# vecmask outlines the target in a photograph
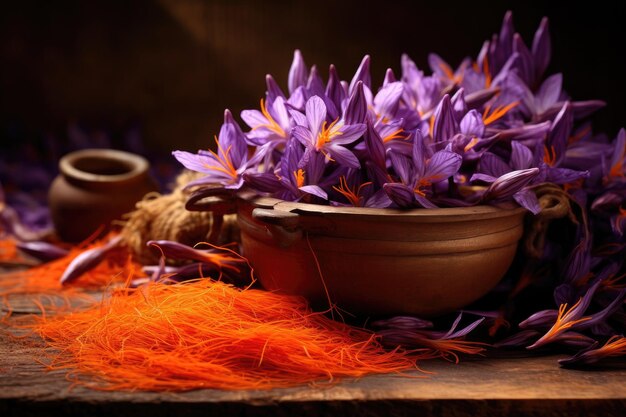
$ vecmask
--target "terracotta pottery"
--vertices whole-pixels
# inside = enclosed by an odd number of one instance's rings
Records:
[[[334,207],[297,203],[265,198],[239,200],[237,212],[244,254],[250,261],[260,282],[268,290],[303,296],[319,308],[328,308],[329,302],[350,313],[370,315],[391,314],[412,314],[425,317],[438,315],[461,308],[483,296],[496,285],[510,266],[523,231],[524,208],[504,209],[488,206],[457,208],[404,210]]]
[[[59,162],[60,173],[53,182],[49,191],[49,205],[56,232],[61,239],[70,242],[77,242],[86,238],[101,227],[106,230],[112,220],[119,219],[123,214],[133,210],[137,201],[141,200],[146,193],[157,190],[157,185],[148,174],[149,164],[145,158],[128,152],[106,149],[86,149],[67,154]]]

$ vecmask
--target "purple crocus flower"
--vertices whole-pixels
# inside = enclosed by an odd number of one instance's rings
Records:
[[[278,96],[270,103],[261,99],[260,106],[261,110],[245,110],[241,112],[241,117],[252,130],[246,135],[250,144],[254,146],[260,146],[271,141],[284,144],[287,140],[292,127],[292,123],[283,98]]]
[[[401,207],[412,207],[416,205],[427,208],[433,208],[437,206],[429,199],[433,196],[432,185],[446,180],[458,172],[462,162],[462,158],[459,154],[446,150],[435,152],[429,159],[425,158],[423,139],[417,130],[413,142],[413,151],[410,159],[402,155],[391,153],[391,164],[402,181],[399,183],[388,183],[383,186],[392,201]]]
[[[559,362],[560,366],[569,367],[591,365],[595,364],[603,360],[614,357],[622,357],[626,356],[626,338],[622,335],[614,335],[606,341],[604,345],[600,346],[597,342],[587,349],[583,350],[568,358],[560,359]]]
[[[314,196],[323,200],[328,200],[327,194],[318,183],[322,177],[325,167],[325,157],[320,153],[310,153],[305,160],[304,146],[293,137],[289,142],[276,172],[258,173],[247,171],[244,175],[245,182],[258,191],[269,193],[278,198],[290,201],[309,200]],[[339,173],[325,179],[326,184],[331,184]]]
[[[481,343],[462,340],[483,322],[485,318],[481,318],[457,331],[463,315],[461,312],[456,318],[448,331],[431,330],[432,323],[418,318],[401,316],[385,320],[377,321],[371,324],[378,329],[375,333],[381,337],[381,342],[387,346],[393,347],[402,346],[406,348],[429,349],[433,350],[433,356],[440,356],[458,362],[459,358],[457,353],[477,354],[484,350]]]
[[[74,258],[67,267],[60,278],[60,282],[63,286],[69,284],[77,279],[85,273],[96,267],[105,260],[108,254],[119,246],[121,242],[121,236],[117,236],[103,245],[84,251]]]
[[[360,164],[358,160],[354,154],[344,146],[352,143],[361,137],[365,130],[364,123],[346,124],[344,120],[336,120],[330,123],[327,120],[327,109],[323,100],[317,96],[313,96],[306,102],[306,126],[302,125],[296,125],[292,131],[292,135],[300,141],[306,148],[305,160],[309,160],[311,153],[321,153],[325,156],[327,161],[334,160],[339,164],[354,168],[358,168]]]
[[[225,110],[224,121],[219,134],[215,139],[217,146],[217,152],[201,150],[194,154],[184,151],[173,151],[175,158],[188,169],[202,173],[207,175],[199,179],[191,182],[188,186],[221,184],[226,189],[239,189],[243,183],[242,173],[250,166],[254,166],[264,153],[257,153],[256,157],[250,160],[248,158],[247,144],[245,136],[233,118],[229,110]]]
[[[202,249],[193,248],[175,241],[161,240],[155,240],[145,243],[149,246],[155,247],[159,249],[164,257],[169,259],[197,261],[201,263],[213,265],[221,270],[229,270],[240,273],[242,266],[248,262],[239,255],[231,251],[218,248]]]

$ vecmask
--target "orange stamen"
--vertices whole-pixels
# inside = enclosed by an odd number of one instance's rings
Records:
[[[320,150],[326,143],[330,142],[333,137],[343,134],[337,130],[334,130],[339,120],[337,117],[329,126],[325,120],[323,123],[322,128],[318,134],[316,145],[316,150]]]
[[[298,169],[297,171],[293,171],[294,176],[296,181],[296,184],[298,188],[303,187],[305,184],[305,171],[302,169]]]
[[[383,349],[371,332],[343,324],[311,311],[302,299],[254,289],[241,290],[223,283],[204,279],[182,284],[168,285],[153,283],[136,290],[128,289],[114,292],[99,305],[70,314],[41,317],[31,326],[49,345],[48,369],[66,370],[76,384],[102,390],[185,391],[195,389],[271,389],[303,384],[331,382],[341,378],[358,378],[368,374],[393,373],[416,369],[416,360],[428,357],[426,353]]]
[[[475,137],[474,138],[473,137],[464,148],[464,152],[467,152],[473,148],[479,141],[479,139]]]
[[[488,114],[491,109],[491,105],[487,106],[483,114],[483,121],[485,125],[489,125],[495,122],[501,118],[505,115],[512,109],[519,105],[519,101],[515,101],[506,105],[499,106],[490,114]]]
[[[237,171],[229,155],[231,149],[231,145],[224,152],[221,146],[216,135],[215,139],[218,149],[217,153],[212,150],[208,151],[217,158],[221,166],[216,165],[212,165],[204,164],[206,168],[222,172],[231,177],[233,181],[238,178]]]
[[[549,147],[546,145],[544,145],[544,155],[543,159],[546,164],[551,167],[555,165],[557,158],[555,148],[553,145]]]
[[[266,128],[282,137],[286,137],[286,133],[282,127],[278,124],[272,116],[267,109],[266,103],[262,97],[260,101],[260,106],[263,116],[267,119],[269,123],[256,126],[251,130],[255,130],[259,128]]]
[[[339,187],[335,186],[332,187],[333,189],[343,195],[354,207],[358,207],[362,206],[363,197],[359,195],[363,187],[368,186],[372,184],[372,182],[366,182],[362,184],[357,188],[354,187],[350,188],[345,177],[346,176],[340,176],[340,183]]]
[[[568,311],[567,307],[567,303],[560,305],[558,315],[555,323],[553,326],[540,340],[550,338],[562,333],[570,328],[576,324],[587,321],[591,319],[589,316],[574,320],[571,319],[572,312],[575,310],[582,301],[581,297]]]
[[[591,126],[587,126],[579,132],[574,135],[570,136],[568,139],[568,144],[573,144],[579,141],[586,135],[591,131]]]
[[[492,78],[489,69],[488,59],[486,55],[485,56],[483,62],[483,70],[485,77],[485,88],[489,88],[490,87],[492,82]]]
[[[408,139],[409,135],[403,135],[404,131],[402,128],[401,128],[394,131],[388,135],[383,138],[383,143],[386,143],[392,140],[397,139]]]

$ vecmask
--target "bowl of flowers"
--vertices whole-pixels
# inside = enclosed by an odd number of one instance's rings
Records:
[[[607,145],[591,147],[592,135],[588,125],[578,122],[605,104],[600,101],[573,102],[562,92],[562,74],[546,76],[551,47],[545,19],[540,25],[529,48],[506,19],[499,37],[486,42],[476,58],[466,58],[456,70],[435,53],[428,56],[432,74],[421,72],[408,56],[402,56],[400,77],[389,68],[381,85],[373,85],[370,74],[370,57],[366,55],[349,82],[341,79],[336,68],[331,65],[327,82],[323,80],[316,66],[308,67],[297,50],[289,72],[287,95],[270,74],[266,78],[267,90],[258,110],[243,110],[241,117],[250,130],[244,131],[228,109],[213,150],[175,151],[174,155],[186,168],[205,174],[187,186],[194,191],[188,203],[188,209],[238,213],[243,249],[264,288],[303,296],[318,305],[335,305],[350,312],[372,314],[410,314],[432,316],[459,309],[484,295],[498,283],[511,264],[524,229],[524,215],[541,213],[542,207],[534,190],[544,183],[555,184],[574,200],[581,197],[583,181],[602,177],[597,161],[606,157]],[[617,175],[620,167],[606,169],[608,175]]]

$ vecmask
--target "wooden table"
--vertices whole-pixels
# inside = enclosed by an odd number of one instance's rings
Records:
[[[366,377],[355,381],[347,381],[328,387],[302,387],[264,391],[234,391],[200,390],[182,393],[125,392],[100,392],[78,387],[72,389],[61,371],[46,372],[36,359],[41,357],[41,348],[24,346],[11,339],[5,331],[0,331],[0,416],[39,416],[64,414],[82,416],[196,416],[229,415],[252,416],[311,416],[334,415],[401,416],[496,416],[500,415],[583,416],[626,416],[626,369],[590,371],[560,369],[555,356],[482,358],[465,359],[458,365],[442,361],[428,361],[421,364],[423,369],[435,374],[413,373],[411,378],[388,375]],[[21,309],[29,310],[26,304]]]

